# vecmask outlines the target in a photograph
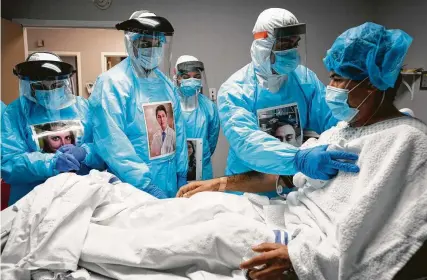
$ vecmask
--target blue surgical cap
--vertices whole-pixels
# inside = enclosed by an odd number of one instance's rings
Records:
[[[359,81],[368,77],[371,83],[380,90],[385,90],[389,88],[393,88],[402,66],[405,56],[412,41],[412,37],[401,30],[386,30],[383,26],[369,22],[362,25],[350,29],[346,31],[337,38],[332,46],[327,52],[326,56],[323,61],[328,71],[332,71],[343,77],[354,80]]]

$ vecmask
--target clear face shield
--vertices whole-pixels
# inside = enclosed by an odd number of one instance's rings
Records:
[[[279,28],[275,28],[274,33],[275,40],[270,57],[271,69],[273,74],[281,76],[289,74],[298,68],[298,76],[304,84],[307,80],[306,60],[307,56],[306,35],[306,24],[297,24]]]
[[[199,61],[191,61],[187,62],[184,62],[177,65],[176,74],[176,85],[178,89],[181,99],[181,106],[184,111],[192,111],[197,108],[198,104],[198,94],[204,94],[208,89],[207,81],[203,63]]]
[[[75,72],[72,66],[66,63],[49,61],[32,61],[22,63],[17,65],[14,70],[19,79],[19,91],[21,96],[26,97],[22,100],[29,100],[32,102],[23,102],[24,108],[28,106],[34,108],[29,112],[46,115],[47,118],[57,118],[61,110],[71,106],[76,102],[75,90],[75,86],[71,77]],[[34,102],[37,106],[34,107]]]
[[[160,32],[136,33],[127,31],[125,34],[125,43],[127,51],[131,59],[131,62],[136,72],[139,77],[149,77],[155,74],[156,71],[160,71],[168,76],[170,72],[171,62],[171,57],[172,35],[166,35],[166,33]]]

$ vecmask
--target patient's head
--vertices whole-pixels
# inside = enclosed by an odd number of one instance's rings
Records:
[[[342,77],[332,71],[330,74],[331,79],[329,85],[330,86],[336,88],[349,90],[349,93],[346,93],[347,97],[347,105],[354,110],[351,118],[347,120],[351,126],[358,127],[375,123],[387,119],[404,115],[394,106],[394,102],[397,91],[401,84],[403,76],[399,75],[396,81],[395,86],[384,91],[377,88],[368,80],[357,81]],[[339,113],[343,113],[342,107]]]
[[[324,59],[324,64],[329,71],[331,80],[327,89],[326,100],[333,114],[337,119],[349,122],[353,126],[357,127],[372,124],[379,121],[403,115],[393,105],[397,90],[401,84],[402,78],[400,73],[404,58],[412,41],[412,37],[400,30],[386,30],[383,26],[372,23],[366,23],[360,26],[347,30],[338,37]]]

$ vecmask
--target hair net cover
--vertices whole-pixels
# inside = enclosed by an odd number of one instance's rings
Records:
[[[327,52],[324,62],[325,66],[329,71],[333,71],[343,77],[355,80],[362,80],[368,76],[371,83],[380,90],[385,90],[393,87],[400,72],[405,56],[412,41],[412,39],[408,34],[401,30],[386,30],[383,26],[369,22],[362,25],[350,29],[346,31],[337,38],[332,46]]]

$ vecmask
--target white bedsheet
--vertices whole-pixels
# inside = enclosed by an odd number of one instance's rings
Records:
[[[126,184],[111,185],[107,183],[112,174],[102,172],[91,172],[90,176],[83,177],[72,174],[62,174],[52,178],[36,188],[17,205],[19,210],[13,224],[12,230],[2,256],[2,279],[31,279],[28,271],[42,268],[54,271],[76,270],[78,265],[95,271],[103,275],[119,279],[191,279],[243,279],[243,274],[237,269],[243,257],[253,256],[250,246],[264,242],[274,242],[274,234],[265,224],[258,208],[245,197],[218,193],[201,193],[189,199],[179,199],[159,200]]]

